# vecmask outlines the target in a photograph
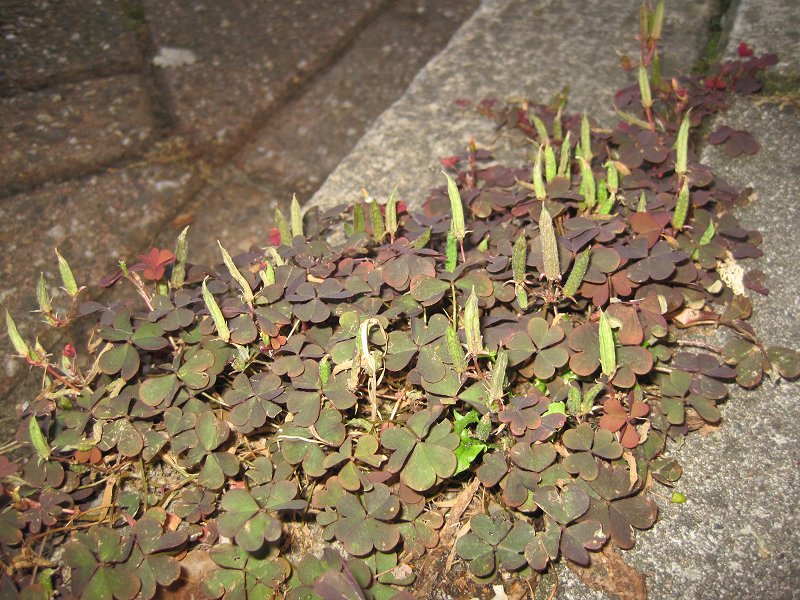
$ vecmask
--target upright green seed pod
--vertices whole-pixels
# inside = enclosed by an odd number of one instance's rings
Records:
[[[39,426],[35,415],[30,416],[28,431],[31,442],[38,455],[45,461],[49,460],[51,451],[49,446]]]
[[[456,330],[451,324],[446,331],[446,340],[451,361],[456,372],[460,374],[465,372],[467,368],[466,357]]]
[[[646,195],[644,190],[642,190],[640,196],[637,207],[637,212],[647,212],[647,202]]]
[[[553,123],[553,139],[556,140],[562,139],[563,132],[562,119],[562,115],[563,109],[565,102],[562,102],[559,106],[555,117]]]
[[[292,239],[292,233],[288,222],[280,209],[276,207],[275,218],[280,237],[280,243],[284,245],[290,246]]]
[[[609,215],[613,207],[615,198],[614,194],[609,194],[605,179],[601,179],[598,185],[598,215]]]
[[[534,126],[536,130],[540,145],[548,143],[549,139],[547,129],[544,123],[538,116],[534,114],[529,114],[529,120]]]
[[[172,270],[170,284],[173,289],[182,289],[185,280],[186,268],[188,257],[188,234],[189,226],[186,226],[179,235],[176,241],[175,252],[176,260]]]
[[[590,247],[578,254],[574,262],[573,267],[567,280],[563,288],[562,292],[565,297],[574,297],[580,286],[587,271],[590,259]]]
[[[649,36],[650,32],[650,12],[648,7],[646,3],[642,2],[640,9],[639,21],[640,31],[640,37],[643,41]]]
[[[393,240],[398,230],[397,205],[397,188],[395,187],[392,191],[388,200],[386,207],[385,224],[386,222],[386,230],[389,234],[392,240]]]
[[[607,187],[613,196],[619,191],[619,172],[614,161],[609,159],[605,164],[607,171],[606,170],[607,178]]]
[[[73,298],[77,296],[79,289],[70,266],[65,258],[55,248],[55,252],[57,256],[59,265],[59,269],[65,291]]]
[[[483,342],[480,327],[480,314],[478,304],[478,299],[473,288],[465,306],[464,315],[464,327],[468,353],[473,357],[480,355],[483,351]]]
[[[688,213],[690,194],[689,195],[688,179],[684,179],[682,186],[679,192],[677,201],[671,222],[673,227],[677,230],[682,229]]]
[[[232,277],[237,283],[241,290],[246,303],[251,307],[254,299],[254,295],[249,283],[239,270],[235,265],[231,256],[218,239],[218,244],[223,258],[223,262],[227,268]]]
[[[271,263],[266,262],[266,266],[261,270],[259,271],[259,275],[265,287],[275,284],[276,280],[275,273],[274,269]]]
[[[590,209],[594,207],[596,203],[596,186],[594,176],[589,162],[582,157],[579,157],[579,161],[581,166],[581,173],[582,181],[581,186],[583,193],[583,197],[587,208]]]
[[[603,383],[597,383],[584,394],[581,404],[581,413],[588,413],[593,408],[595,400],[603,389]]]
[[[521,310],[526,311],[529,305],[529,301],[528,297],[527,292],[524,286],[520,284],[515,284],[515,295]]]
[[[202,296],[207,309],[208,309],[220,337],[223,341],[228,342],[230,339],[230,331],[221,310],[214,297],[207,288],[206,282],[208,278],[207,276],[202,283]]]
[[[569,178],[571,155],[570,132],[568,131],[563,141],[561,146],[557,176],[565,178]]]
[[[571,385],[568,388],[567,400],[566,402],[567,412],[571,415],[576,416],[581,414],[581,393],[577,386]]]
[[[713,239],[715,234],[715,227],[714,222],[710,220],[708,225],[698,242],[698,246],[708,245]]]
[[[602,310],[600,310],[599,329],[599,337],[600,359],[602,371],[606,376],[612,376],[616,370],[616,353],[613,335],[610,324],[606,315]]]
[[[292,237],[300,236],[304,238],[303,219],[300,205],[295,194],[293,194],[292,201],[290,206],[291,226]]]
[[[581,156],[587,163],[591,163],[592,156],[591,145],[591,131],[589,122],[585,111],[584,111],[581,123],[581,140],[580,144],[581,148]]]
[[[539,222],[540,238],[541,242],[545,273],[546,278],[551,282],[560,281],[561,275],[557,242],[554,228],[552,218],[546,207],[543,204]]]
[[[650,37],[654,40],[659,40],[662,35],[665,9],[664,0],[659,0],[656,6],[654,14],[653,13],[650,29]]]
[[[456,183],[450,175],[442,171],[447,180],[448,195],[450,202],[452,216],[451,229],[459,242],[463,242],[466,234],[463,206],[462,200]]]
[[[327,384],[332,373],[332,369],[329,355],[325,355],[321,360],[319,364],[319,374],[321,382],[323,386]]]
[[[6,310],[6,326],[9,338],[15,351],[22,357],[26,358],[30,358],[30,350],[27,344],[19,333],[15,323],[8,310]]]
[[[554,179],[557,173],[557,169],[555,155],[551,145],[547,143],[544,148],[544,154],[545,176],[548,183]]]
[[[638,83],[642,102],[642,106],[646,109],[651,109],[653,102],[651,92],[650,84],[647,72],[644,66],[640,64],[638,71]]]
[[[355,203],[353,211],[353,229],[354,233],[361,233],[366,231],[365,223],[365,216],[362,203],[359,201]]]
[[[681,179],[685,175],[688,169],[687,165],[688,161],[688,140],[690,125],[690,116],[688,111],[682,121],[677,135],[676,146],[676,158],[675,171]]]
[[[546,191],[544,181],[542,175],[542,161],[543,149],[541,145],[537,152],[537,154],[532,171],[532,181],[536,198],[543,201],[546,197]]]
[[[52,307],[50,298],[47,287],[47,283],[44,274],[40,272],[40,277],[37,284],[37,300],[40,312],[45,315],[50,315],[52,312]]]
[[[477,248],[479,251],[484,252],[488,250],[489,243],[490,237],[489,235],[486,235],[481,241],[478,245]]]
[[[508,362],[508,354],[504,349],[498,352],[491,374],[491,378],[489,386],[489,395],[491,399],[496,402],[500,402],[505,394],[504,389],[505,385],[506,373]]]
[[[457,265],[458,251],[457,240],[451,228],[447,235],[446,242],[446,252],[444,270],[447,272],[453,272]]]
[[[380,206],[377,201],[370,202],[370,216],[373,232],[373,239],[380,244],[385,234],[384,218],[381,211]]]
[[[527,239],[523,231],[517,237],[514,244],[512,254],[512,272],[515,283],[520,284],[524,283],[526,276],[526,267],[528,250]]]

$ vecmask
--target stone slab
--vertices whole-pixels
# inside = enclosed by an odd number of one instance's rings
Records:
[[[163,223],[173,218],[175,211],[197,187],[198,178],[193,169],[180,165],[151,165],[43,187],[33,193],[14,196],[0,201],[0,246],[4,249],[0,265],[0,315],[7,309],[12,313],[23,336],[29,341],[49,328],[39,322],[35,291],[40,272],[44,273],[54,293],[61,284],[54,247],[71,263],[78,284],[90,286],[87,297],[95,297],[103,291],[96,284],[103,276],[114,271],[118,260],[136,261],[139,254],[147,250]],[[27,384],[19,386],[19,393],[11,394],[27,370],[22,360],[11,358],[12,352],[5,327],[1,327],[0,336],[0,413],[10,414],[16,402],[38,390],[38,382],[33,377],[22,380]],[[54,344],[56,336],[46,340]]]
[[[236,162],[245,172],[260,178],[277,176],[281,184],[296,192],[300,198],[308,198],[358,141],[368,125],[400,96],[420,69],[443,48],[459,25],[470,16],[478,5],[478,0],[419,0],[415,2],[398,2],[378,16],[356,39],[344,55],[329,69],[313,81],[298,100],[289,104],[274,115],[265,129],[240,152]]]
[[[183,0],[143,0],[146,21],[149,28],[155,55],[177,57],[158,70],[157,75],[163,85],[178,129],[207,151],[240,142],[251,125],[270,110],[301,82],[330,61],[384,4],[384,0],[299,0],[291,3],[278,0],[228,0],[224,2],[187,2]],[[183,51],[176,54],[168,49]]]
[[[134,72],[142,64],[135,32],[140,24],[134,3],[123,0],[0,0],[0,97],[26,90],[33,90],[56,83],[72,82],[91,77]]]
[[[12,97],[0,98],[0,191],[15,190],[72,175],[87,173],[125,157],[138,153],[150,139],[154,130],[154,122],[150,110],[143,80],[139,75],[122,75],[72,84],[66,84],[34,92],[24,92]]]
[[[501,146],[506,140],[496,140],[494,124],[472,111],[453,105],[456,99],[469,99],[476,103],[486,97],[510,98],[523,96],[545,103],[566,85],[570,86],[568,110],[589,112],[603,123],[613,123],[612,99],[615,89],[634,82],[633,76],[622,71],[616,51],[638,57],[638,46],[633,37],[638,30],[638,5],[624,0],[586,0],[577,11],[575,3],[567,0],[497,0],[485,2],[473,17],[459,30],[445,50],[419,73],[403,96],[380,117],[313,197],[313,203],[329,206],[344,203],[364,186],[377,198],[386,198],[396,184],[403,199],[418,205],[432,187],[443,184],[437,158],[463,151],[473,135],[480,146],[491,146],[502,158]],[[678,68],[686,70],[700,57],[704,48],[709,20],[718,6],[715,0],[673,3],[667,11],[664,29],[664,76]],[[518,163],[519,149],[512,154]]]

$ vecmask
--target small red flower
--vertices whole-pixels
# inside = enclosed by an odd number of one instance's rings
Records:
[[[143,279],[154,281],[160,280],[164,275],[166,266],[175,262],[176,257],[173,253],[165,249],[152,248],[148,254],[139,256],[142,262],[131,268],[131,270],[142,271]]]
[[[458,156],[451,156],[449,157],[444,157],[439,160],[442,166],[448,169],[453,169],[458,162],[459,158]]]
[[[741,42],[737,48],[737,53],[740,58],[744,58],[752,56],[755,51],[744,42]]]
[[[72,343],[67,343],[64,347],[62,351],[62,355],[68,359],[72,359],[76,357],[76,351]]]
[[[726,84],[724,80],[719,76],[714,77],[710,77],[705,79],[704,84],[706,88],[719,90],[723,90],[726,88]]]
[[[277,227],[270,228],[269,237],[270,245],[277,247],[281,245],[281,238],[280,233]]]

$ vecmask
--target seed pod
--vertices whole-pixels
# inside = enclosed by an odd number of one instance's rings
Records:
[[[527,252],[527,239],[523,231],[517,237],[514,244],[512,254],[512,270],[514,282],[520,284],[524,283],[526,274]]]
[[[246,303],[251,307],[254,299],[253,293],[249,283],[235,265],[231,256],[218,239],[218,245],[222,254],[223,260],[232,277],[237,283],[242,291]]]
[[[659,40],[662,34],[663,28],[665,6],[664,4],[664,0],[659,0],[656,6],[650,25],[650,37],[654,40]]]
[[[612,194],[616,194],[619,189],[619,172],[616,165],[615,161],[611,160],[607,160],[605,164],[607,171],[607,188]]]
[[[544,154],[545,176],[546,180],[548,183],[554,179],[557,173],[557,169],[555,155],[551,145],[547,143],[544,148]]]
[[[464,313],[464,327],[468,353],[473,357],[477,356],[483,352],[483,342],[480,327],[480,314],[478,304],[478,299],[473,288],[470,295],[466,303]]]
[[[297,236],[304,237],[303,224],[303,219],[299,203],[295,194],[294,193],[290,207],[291,227],[292,236],[295,237]]]
[[[466,357],[462,345],[455,328],[451,324],[446,331],[446,340],[451,361],[456,372],[460,374],[465,372],[467,368]]]
[[[79,291],[77,284],[72,271],[66,259],[56,249],[55,252],[57,256],[59,264],[59,269],[64,287],[67,293],[72,297],[76,297]]]
[[[566,97],[563,102],[559,106],[555,117],[553,121],[553,139],[556,140],[562,139],[563,132],[562,119],[562,113],[564,105],[566,102]]]
[[[291,245],[292,237],[291,231],[289,225],[282,212],[279,208],[276,208],[275,214],[275,218],[280,238],[280,243],[284,245]]]
[[[542,251],[544,262],[545,275],[549,282],[560,281],[561,275],[557,242],[551,216],[543,204],[539,222],[539,226]]]
[[[603,389],[603,383],[597,383],[584,394],[581,404],[581,412],[588,413],[593,408],[595,400]]]
[[[272,285],[276,282],[275,273],[274,269],[271,263],[267,262],[265,267],[259,271],[259,275],[265,287]]]
[[[701,246],[706,245],[710,243],[714,237],[716,231],[715,226],[713,221],[709,221],[709,223],[707,227],[698,242],[698,245]]]
[[[581,168],[581,173],[582,181],[581,186],[586,207],[589,209],[593,208],[596,203],[596,186],[594,176],[589,162],[581,157],[579,157]]]
[[[534,165],[532,171],[532,180],[535,193],[537,199],[542,200],[546,199],[546,191],[542,175],[542,162],[543,148],[541,145],[538,149]]]
[[[325,355],[322,359],[319,364],[319,374],[322,385],[326,385],[332,373],[332,369],[329,358],[329,355]]]
[[[446,255],[444,269],[447,272],[452,272],[456,269],[458,253],[457,240],[451,229],[447,234],[446,243]]]
[[[529,305],[528,296],[524,286],[519,284],[515,284],[515,294],[521,310],[526,311]]]
[[[614,205],[616,195],[608,193],[606,181],[603,178],[598,185],[598,215],[609,215]]]
[[[574,416],[581,414],[581,393],[577,386],[569,385],[568,390],[566,405],[568,413]]]
[[[588,248],[576,257],[573,267],[562,291],[564,297],[574,297],[578,290],[588,269],[590,257],[590,249]]]
[[[675,171],[681,179],[687,171],[688,157],[688,140],[690,125],[690,116],[688,111],[682,121],[678,132],[675,146],[676,150],[676,156]]]
[[[385,234],[384,219],[379,205],[376,200],[370,203],[370,209],[371,213],[370,216],[373,232],[373,239],[380,244]]]
[[[637,212],[647,212],[647,201],[645,192],[642,189],[640,196],[637,207]]]
[[[443,171],[442,172],[447,179],[448,194],[450,202],[452,216],[451,229],[459,242],[463,242],[466,235],[466,231],[464,217],[463,205],[459,191],[456,183],[450,175]]]
[[[28,430],[30,439],[33,446],[39,456],[46,461],[50,459],[50,448],[39,426],[35,415],[30,417]]]
[[[688,213],[690,193],[689,195],[688,179],[684,179],[683,184],[679,192],[671,223],[676,230],[682,229]]]
[[[557,174],[560,177],[569,178],[569,173],[571,156],[570,133],[569,130],[561,145],[559,162],[559,166]]]
[[[25,358],[30,358],[30,350],[27,344],[19,333],[15,323],[7,309],[6,311],[6,326],[9,338],[17,354]]]
[[[397,188],[395,187],[391,193],[386,206],[385,223],[385,227],[391,238],[394,239],[398,229],[397,208]]]
[[[360,201],[355,203],[353,211],[353,233],[361,233],[365,232],[365,217],[364,213],[363,206]]]
[[[176,260],[172,270],[170,284],[173,289],[181,289],[185,280],[186,267],[188,255],[188,242],[187,238],[189,226],[186,226],[179,235],[176,241],[175,252]]]
[[[506,351],[502,350],[498,352],[491,374],[491,378],[489,386],[489,397],[496,402],[500,402],[504,396],[504,392],[506,373],[508,362],[508,355]]]
[[[530,122],[534,125],[535,129],[536,129],[540,144],[547,144],[549,140],[549,136],[546,127],[544,123],[538,116],[534,114],[530,114],[528,118]]]
[[[640,64],[638,71],[638,83],[643,107],[647,109],[651,108],[653,103],[652,98],[650,84],[647,72],[644,66]]]
[[[610,377],[616,372],[616,354],[613,333],[606,314],[600,309],[599,330],[599,343],[601,368],[604,374]]]
[[[418,237],[411,243],[411,247],[415,249],[420,249],[425,247],[429,243],[431,234],[431,228],[426,228],[419,237]]]
[[[267,251],[270,255],[274,261],[276,266],[281,266],[285,264],[285,262],[277,250],[273,246],[267,247]]]
[[[587,163],[591,163],[592,156],[591,145],[591,128],[585,111],[584,111],[581,123],[581,140],[580,144],[581,152],[581,156]]]
[[[207,288],[206,282],[208,278],[207,276],[202,283],[202,296],[207,309],[208,309],[220,337],[223,341],[228,342],[230,339],[230,331],[221,310],[214,297]]]
[[[40,277],[37,284],[37,299],[40,312],[46,315],[50,315],[52,311],[52,307],[47,287],[47,283],[44,274],[40,272]]]
[[[490,237],[491,236],[487,235],[481,241],[478,245],[477,248],[479,251],[483,252],[488,250],[489,241]]]

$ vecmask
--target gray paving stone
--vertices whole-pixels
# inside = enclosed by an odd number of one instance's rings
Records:
[[[154,123],[149,108],[143,80],[139,75],[122,75],[72,84],[66,84],[35,92],[24,92],[12,97],[0,98],[0,191],[35,185],[67,176],[85,173],[141,151],[154,132]]]
[[[442,49],[457,28],[478,6],[477,0],[420,0],[396,3],[379,16],[360,34],[351,47],[329,70],[312,82],[300,99],[287,105],[272,117],[268,126],[240,152],[236,162],[248,173],[261,178],[277,176],[280,183],[306,198],[315,190],[362,136],[367,126],[401,95],[417,72]]]
[[[220,146],[228,146],[241,141],[252,124],[277,106],[297,84],[326,64],[341,50],[360,28],[385,2],[377,0],[299,0],[295,2],[244,0],[229,0],[225,2],[186,2],[182,0],[144,0],[145,17],[150,30],[156,56],[165,49],[187,50],[188,63],[159,69],[158,76],[165,88],[179,131],[186,134],[206,152]]]
[[[76,81],[90,77],[134,72],[142,64],[136,37],[136,32],[140,22],[133,3],[124,0],[0,0],[0,97],[68,81]]]
[[[495,140],[494,124],[474,112],[455,107],[454,100],[466,98],[476,102],[493,95],[502,98],[525,96],[545,103],[565,85],[570,85],[570,110],[587,110],[604,123],[613,123],[612,101],[614,90],[635,80],[621,70],[616,50],[636,56],[639,48],[633,37],[638,30],[638,6],[622,0],[587,0],[577,9],[575,3],[562,0],[530,2],[523,0],[496,0],[483,3],[480,10],[455,34],[447,48],[418,74],[404,95],[375,123],[314,196],[313,203],[329,205],[341,204],[365,186],[374,197],[385,198],[396,184],[401,197],[413,204],[423,200],[431,187],[442,185],[437,158],[465,149],[472,135],[481,146],[491,146],[502,159],[505,144],[506,154],[518,162],[519,148],[509,154],[507,138]],[[667,11],[664,31],[665,76],[677,67],[685,69],[695,62],[705,46],[708,22],[716,7],[716,1],[683,2]]]

